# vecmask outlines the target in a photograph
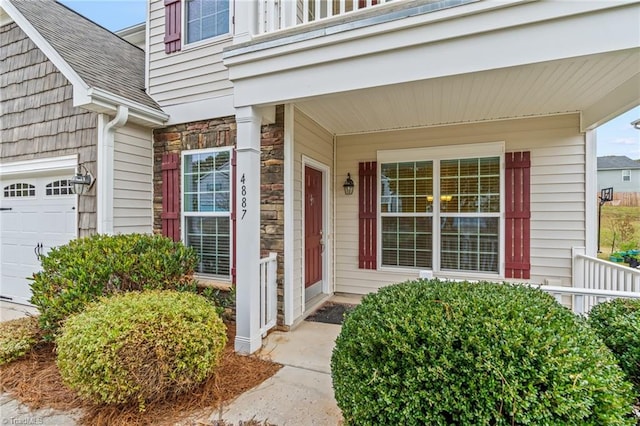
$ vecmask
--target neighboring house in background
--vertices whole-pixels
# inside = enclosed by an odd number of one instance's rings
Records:
[[[144,91],[144,52],[57,2],[51,1],[10,1],[0,0],[0,60],[2,65],[0,81],[1,100],[0,135],[0,298],[26,304],[31,296],[26,278],[40,268],[37,255],[77,237],[95,233],[152,232],[152,170],[151,127],[161,125],[168,117]],[[83,174],[87,169],[96,179],[90,191],[75,196],[69,181],[79,167]]]
[[[631,159],[625,156],[604,156],[597,158],[597,168],[598,190],[605,188],[613,188],[614,193],[627,192],[640,192],[640,162]]]
[[[293,327],[334,292],[365,294],[383,286],[420,276],[572,285],[574,253],[596,254],[596,198],[586,195],[597,191],[595,127],[640,103],[640,2],[579,2],[442,0],[352,1],[149,0],[147,24],[145,90],[163,112],[147,125],[153,128],[153,230],[194,247],[200,256],[199,277],[206,285],[236,285],[236,350],[250,354],[260,347],[265,313],[261,258],[270,252],[277,252],[277,310],[279,326]],[[353,196],[341,189],[349,173],[355,180]],[[25,0],[0,0],[3,4],[34,4]],[[108,228],[97,226],[97,232],[115,232]],[[148,175],[138,177],[147,185]]]

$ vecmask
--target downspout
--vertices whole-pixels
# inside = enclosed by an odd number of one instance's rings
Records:
[[[103,130],[99,132],[98,143],[97,188],[97,232],[103,234],[113,234],[113,219],[114,176],[115,130],[125,125],[129,117],[129,109],[125,106],[119,105],[114,119],[103,125],[105,120],[103,115],[99,115],[99,129]]]

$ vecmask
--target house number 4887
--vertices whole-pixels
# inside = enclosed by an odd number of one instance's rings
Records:
[[[241,184],[242,184],[240,189],[241,193],[241,201],[242,213],[241,220],[243,220],[247,212],[247,189],[245,181],[245,174],[243,174],[240,180]]]

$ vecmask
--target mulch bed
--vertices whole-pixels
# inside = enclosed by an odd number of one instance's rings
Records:
[[[62,411],[79,410],[83,413],[80,423],[90,425],[173,425],[177,422],[191,418],[195,415],[213,414],[241,394],[256,386],[275,374],[282,366],[278,364],[252,356],[242,356],[233,352],[235,329],[234,325],[228,325],[228,342],[215,374],[192,392],[173,399],[150,403],[146,407],[144,412],[139,412],[137,404],[131,406],[95,405],[84,402],[63,384],[55,363],[55,349],[53,344],[40,344],[27,355],[21,359],[0,367],[0,388],[32,409],[51,408]],[[195,423],[190,424],[207,424],[202,422]]]

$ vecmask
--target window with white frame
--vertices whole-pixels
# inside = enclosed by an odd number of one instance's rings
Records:
[[[622,170],[622,181],[625,182],[630,182],[631,180],[631,170]]]
[[[183,192],[182,203],[183,240],[186,245],[195,249],[199,257],[199,261],[196,272],[203,275],[220,278],[230,279],[232,262],[231,233],[231,148],[190,151],[183,152],[182,183]]]
[[[501,205],[502,172],[501,168],[502,144],[482,144],[484,149],[480,149],[479,156],[469,157],[467,152],[473,152],[476,147],[428,148],[414,150],[382,151],[378,153],[380,171],[379,194],[381,267],[428,269],[436,271],[454,271],[499,274],[501,253]]]
[[[185,17],[186,39],[187,44],[193,43],[229,33],[229,0],[187,0],[185,3]]]

